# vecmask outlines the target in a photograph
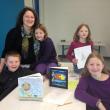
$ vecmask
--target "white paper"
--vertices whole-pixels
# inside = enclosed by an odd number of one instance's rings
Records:
[[[49,92],[50,93],[46,95],[48,96],[45,96],[43,101],[46,102],[54,104],[61,105],[65,104],[66,102],[69,98],[71,94],[71,92],[67,90],[63,89],[57,90],[58,89],[53,89],[53,90]]]
[[[78,65],[78,69],[84,68],[85,63],[87,58],[92,51],[91,50],[91,46],[83,46],[85,47],[81,47],[74,49],[75,57],[77,60],[78,58],[77,67]]]
[[[62,67],[51,67],[49,68],[61,69],[68,69],[68,67],[60,66]]]

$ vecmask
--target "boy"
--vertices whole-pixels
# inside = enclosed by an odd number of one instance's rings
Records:
[[[18,84],[18,77],[26,76],[27,75],[33,74],[35,73],[30,70],[25,68],[22,68],[20,65],[21,55],[20,57],[19,53],[12,51],[14,52],[10,51],[12,52],[8,52],[5,57],[5,65],[0,75],[0,100],[1,100],[13,90]]]

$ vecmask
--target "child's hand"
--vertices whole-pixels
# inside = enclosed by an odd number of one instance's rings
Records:
[[[73,60],[72,58],[72,63],[75,64],[77,64],[78,61],[75,57]]]
[[[102,102],[100,100],[100,102],[97,107],[100,109],[98,110],[106,110],[106,109]]]

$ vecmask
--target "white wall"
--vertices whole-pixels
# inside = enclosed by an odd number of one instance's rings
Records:
[[[40,4],[40,16],[41,22],[45,24],[47,28],[49,35],[53,40],[55,43],[57,50],[57,51],[60,55],[61,50],[60,49],[57,45],[60,40],[63,39],[67,40],[68,41],[72,41],[73,35],[78,25],[82,23],[87,23],[90,27],[92,34],[92,39],[96,41],[103,41],[105,44],[105,48],[102,48],[101,53],[105,56],[109,56],[110,58],[110,48],[109,50],[110,44],[110,12],[109,14],[110,8],[110,0],[39,0]]]
[[[25,7],[26,6],[33,7],[33,0],[24,0]]]

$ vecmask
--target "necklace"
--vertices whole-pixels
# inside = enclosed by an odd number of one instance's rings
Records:
[[[108,79],[109,77],[109,75],[101,73],[99,76],[93,75],[91,75],[93,78],[99,81],[104,81]]]
[[[101,80],[101,76],[103,75],[99,74],[101,75],[91,75],[94,79],[99,80]]]

